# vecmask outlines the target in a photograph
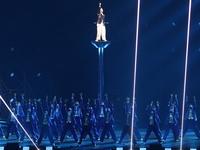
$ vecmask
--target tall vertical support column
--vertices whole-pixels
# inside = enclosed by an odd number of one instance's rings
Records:
[[[98,57],[99,61],[98,68],[98,84],[99,88],[98,89],[100,102],[101,101],[103,100],[104,88],[104,60],[103,62],[104,54],[104,48],[106,48],[112,43],[108,41],[104,42],[104,41],[97,42],[95,41],[91,41],[91,44],[95,46],[97,49],[98,47]]]

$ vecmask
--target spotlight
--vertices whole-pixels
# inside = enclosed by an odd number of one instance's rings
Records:
[[[187,34],[186,49],[185,62],[184,77],[183,92],[182,106],[182,110],[181,125],[181,129],[184,129],[184,113],[182,112],[185,112],[185,102],[186,90],[187,84],[186,86],[187,80],[187,76],[188,60],[188,56],[189,46],[190,28],[191,13],[192,5],[192,0],[189,0],[188,16]],[[181,138],[180,141],[180,149],[184,148],[183,147],[183,138]],[[180,136],[183,137],[183,130],[181,130]]]
[[[175,22],[172,22],[172,25],[175,26],[176,26]]]
[[[14,73],[12,73],[11,72],[10,77],[14,77]]]
[[[14,51],[14,47],[10,47],[12,48],[9,50]]]
[[[37,77],[40,77],[41,75],[41,73],[39,73],[38,72]]]

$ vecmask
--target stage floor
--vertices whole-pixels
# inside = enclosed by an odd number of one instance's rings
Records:
[[[126,136],[121,145],[114,143],[115,142],[111,139],[105,139],[103,143],[101,143],[98,141],[96,141],[97,145],[96,147],[93,146],[88,135],[86,138],[82,143],[83,144],[79,147],[78,148],[76,141],[75,143],[74,139],[66,136],[64,141],[62,143],[58,143],[58,142],[59,141],[55,140],[56,145],[54,149],[78,149],[76,150],[83,149],[87,150],[94,149],[105,149],[107,150],[114,149],[117,147],[121,147],[121,148],[130,146],[130,140],[129,136]],[[185,136],[183,139],[183,148],[198,148],[200,144],[200,140],[195,136],[194,132],[193,132],[190,130]],[[149,138],[145,144],[142,143],[144,142],[137,140],[138,145],[134,147],[137,148],[148,148],[150,145],[159,144],[153,132],[152,132]],[[171,132],[170,133],[167,139],[161,146],[164,148],[179,148],[180,146],[180,142],[176,142],[173,140],[173,136]],[[4,140],[3,138],[0,138],[0,146],[3,147],[8,143],[17,143],[18,141],[15,135],[11,135],[8,140]],[[26,138],[24,141],[19,143],[19,144],[22,148],[20,149],[23,149],[23,147],[33,147],[33,145],[30,140]],[[41,150],[46,149],[43,147],[52,147],[48,139],[42,141],[41,145],[39,145],[39,147]],[[119,138],[121,134],[121,132],[120,130],[116,130],[117,139],[118,138]],[[140,132],[142,136],[143,138],[145,134],[145,129],[141,129]],[[164,133],[164,132],[165,131],[161,132]]]

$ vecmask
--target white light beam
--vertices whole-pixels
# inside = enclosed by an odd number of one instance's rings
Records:
[[[182,105],[182,114],[181,127],[181,131],[180,135],[181,133],[180,137],[181,135],[180,144],[180,150],[182,150],[183,140],[183,136],[184,120],[185,104],[186,90],[187,76],[188,60],[189,43],[190,31],[190,26],[191,14],[191,10],[192,0],[189,0],[189,5],[188,16],[188,20],[187,35],[186,48],[185,63],[184,78],[183,96]]]
[[[132,106],[133,104],[132,109],[132,117],[131,132],[131,137],[130,150],[132,150],[133,144],[132,146],[133,140],[134,133],[133,132],[134,128],[133,130],[134,126],[134,105],[135,97],[136,85],[137,65],[137,57],[138,47],[138,43],[139,27],[139,22],[140,16],[139,18],[140,14],[140,0],[138,0],[137,11],[137,19],[136,30],[136,34],[135,49],[135,56],[134,69],[134,73],[133,88],[133,99]]]

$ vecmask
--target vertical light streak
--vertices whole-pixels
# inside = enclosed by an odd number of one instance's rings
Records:
[[[135,56],[134,67],[134,71],[133,75],[134,73],[133,88],[133,100],[132,104],[133,102],[132,111],[132,117],[131,132],[131,137],[130,150],[132,150],[133,147],[132,142],[133,144],[133,140],[134,132],[133,134],[134,130],[133,132],[134,128],[134,106],[136,86],[136,77],[137,73],[136,75],[137,71],[137,60],[138,44],[138,40],[139,28],[139,24],[140,8],[140,0],[138,0],[137,11],[137,19],[136,30],[136,34],[135,49]]]
[[[181,127],[181,131],[180,135],[181,133],[180,146],[180,150],[182,150],[183,140],[183,136],[184,120],[185,104],[186,90],[187,76],[188,60],[189,43],[190,31],[190,26],[191,14],[191,10],[192,0],[189,0],[189,4],[188,17],[187,35],[186,48],[185,63],[184,78],[183,96],[182,105],[182,114]]]
[[[14,117],[20,126],[26,134],[36,148],[38,150],[40,150],[32,139],[26,131],[22,125],[14,114],[5,101],[0,94],[0,98],[5,105],[8,109],[10,112]]]

